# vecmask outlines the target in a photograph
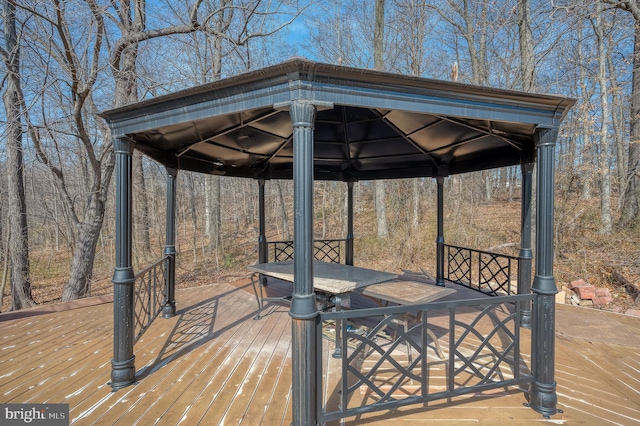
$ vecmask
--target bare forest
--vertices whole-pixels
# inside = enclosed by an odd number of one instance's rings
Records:
[[[555,274],[559,284],[580,278],[613,289],[616,305],[626,309],[640,299],[640,0],[177,0],[1,0],[0,83],[3,105],[0,109],[0,283],[2,312],[112,292],[115,220],[113,169],[115,160],[110,133],[99,112],[238,74],[300,56],[322,62],[522,91],[561,94],[578,99],[561,129],[556,150]],[[177,183],[177,286],[184,287],[249,277],[245,266],[258,260],[258,182],[251,180],[179,172]],[[395,271],[422,268],[435,272],[436,182],[418,179],[355,183],[355,265]],[[449,243],[517,256],[520,242],[520,169],[509,168],[448,177],[445,181],[445,240]],[[134,269],[139,270],[161,258],[165,243],[166,169],[147,158],[134,154]],[[315,236],[320,239],[340,239],[346,236],[346,183],[315,182]],[[293,232],[293,197],[291,181],[269,181],[266,185],[267,240],[290,240]]]

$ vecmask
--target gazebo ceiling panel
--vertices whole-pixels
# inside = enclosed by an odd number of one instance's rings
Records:
[[[239,130],[211,139],[211,143],[224,146],[237,151],[253,153],[263,155],[269,155],[278,149],[286,139],[269,133],[265,133],[261,131],[256,131],[248,126]]]
[[[515,92],[337,66],[297,59],[268,68],[103,113],[115,135],[133,140],[136,148],[169,167],[208,173],[268,179],[292,177],[293,159],[293,127],[286,103],[293,101],[319,103],[314,126],[314,167],[317,179],[348,180],[445,175],[525,163],[535,160],[535,133],[540,129],[557,126],[575,100],[557,96]]]
[[[350,155],[352,159],[376,158],[380,159],[385,157],[408,156],[414,155],[422,157],[421,151],[400,137],[398,137],[372,141],[364,141],[354,142],[349,144],[350,150]]]
[[[315,150],[314,153],[316,160],[322,159],[325,160],[339,161],[342,162],[347,163],[346,158],[348,158],[347,150],[347,146],[345,144],[327,143],[317,143],[314,147]]]
[[[387,120],[395,125],[399,130],[408,135],[411,135],[418,130],[423,129],[443,121],[443,119],[437,116],[426,114],[419,114],[402,111],[390,111],[383,117]]]
[[[277,111],[271,109],[271,114],[269,114],[260,119],[256,120],[249,125],[250,127],[277,135],[283,138],[289,137],[292,131],[292,127],[291,120],[287,112]]]
[[[411,135],[411,139],[426,151],[432,151],[440,148],[458,144],[468,143],[468,141],[472,141],[485,136],[484,134],[466,127],[453,125],[447,122],[442,122],[434,126],[417,131]]]

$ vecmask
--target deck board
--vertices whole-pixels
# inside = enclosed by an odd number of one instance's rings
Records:
[[[178,315],[170,319],[157,319],[135,346],[138,373],[136,385],[112,393],[108,383],[111,371],[113,306],[109,303],[6,320],[0,314],[0,403],[69,403],[72,424],[81,425],[211,424],[288,425],[291,421],[291,323],[286,307],[273,304],[261,320],[255,321],[256,303],[249,281],[231,284],[221,283],[177,292]],[[563,307],[556,312],[562,327],[556,342],[556,379],[558,383],[558,405],[565,413],[554,415],[552,421],[572,424],[640,424],[640,347],[634,338],[624,339],[625,334],[640,332],[640,319],[599,312],[571,311]],[[387,424],[395,419],[406,424],[421,424],[428,421],[443,424],[479,423],[484,424],[542,422],[541,416],[523,405],[524,391],[498,389],[472,398],[467,396],[346,419],[343,424]],[[338,379],[329,343],[323,345],[324,399],[334,406],[339,402]],[[430,384],[435,388],[445,383],[444,361],[429,353]],[[588,321],[618,322],[621,336],[588,334]],[[445,351],[448,340],[446,322],[434,314],[429,320]],[[528,332],[524,330],[522,370],[530,367]],[[570,322],[584,315],[589,320],[576,328],[577,337],[571,335]],[[266,291],[285,293],[292,288],[270,283]],[[373,306],[366,298],[353,297],[352,304],[356,307]],[[468,339],[460,350],[471,351],[478,340]],[[457,297],[479,296],[463,289]],[[409,384],[404,391],[413,391]]]

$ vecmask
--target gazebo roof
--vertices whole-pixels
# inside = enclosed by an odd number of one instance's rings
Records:
[[[314,166],[316,179],[349,181],[386,178],[443,176],[535,161],[535,134],[542,129],[557,127],[576,100],[562,96],[525,93],[326,64],[295,58],[284,63],[102,113],[116,137],[127,137],[135,143],[134,147],[168,167],[213,174],[267,179],[292,177],[293,149],[291,119],[286,105],[293,101],[302,100],[319,105],[314,131]]]

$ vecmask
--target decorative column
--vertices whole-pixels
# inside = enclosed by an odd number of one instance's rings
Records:
[[[116,193],[115,208],[116,226],[115,235],[116,247],[115,268],[112,281],[114,285],[114,341],[111,380],[111,386],[114,391],[135,383],[135,357],[133,352],[134,338],[134,274],[132,264],[132,146],[128,139],[123,137],[114,139],[113,143],[116,159]]]
[[[444,200],[443,191],[444,177],[440,176],[436,177],[437,187],[437,224],[436,253],[436,285],[441,286],[445,286],[444,281],[444,267],[445,259],[444,246],[445,242],[444,237]]]
[[[347,184],[347,228],[346,245],[345,264],[353,266],[354,264],[354,240],[353,225],[354,213],[353,206],[354,208],[353,191],[354,183],[350,180]]]
[[[521,247],[519,252],[518,265],[517,290],[518,294],[529,294],[531,291],[531,282],[532,260],[533,256],[531,248],[532,234],[532,213],[531,209],[532,195],[532,179],[534,163],[521,164],[522,181],[521,190]],[[521,303],[520,316],[521,327],[527,328],[531,328],[531,304],[528,300]]]
[[[554,199],[554,182],[555,148],[557,133],[557,128],[540,130],[536,135],[537,157],[537,197],[536,226],[536,270],[532,290],[537,296],[533,305],[532,320],[532,362],[533,382],[529,391],[529,402],[531,407],[545,416],[549,416],[558,413],[555,374],[555,296],[558,291],[553,273]]]
[[[316,399],[317,395],[316,376],[316,353],[317,349],[316,338],[316,324],[319,319],[313,283],[313,249],[313,185],[314,177],[313,156],[313,137],[316,108],[312,103],[301,101],[293,101],[290,106],[290,114],[293,126],[294,168],[293,172],[294,184],[294,272],[295,280],[290,313],[292,320],[292,388],[293,402],[292,425],[316,425]]]
[[[175,273],[176,249],[175,245],[176,203],[176,190],[177,170],[172,168],[167,168],[166,222],[166,244],[164,250],[164,254],[167,258],[165,261],[165,300],[162,312],[163,318],[170,318],[176,315],[175,290]]]
[[[266,235],[265,205],[265,179],[258,179],[259,189],[259,233],[258,242],[259,256],[258,263],[268,263],[268,249]]]

